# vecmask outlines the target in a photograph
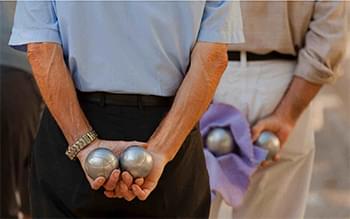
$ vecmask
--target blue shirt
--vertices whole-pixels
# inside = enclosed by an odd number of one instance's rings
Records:
[[[10,45],[25,51],[25,45],[32,42],[53,42],[62,44],[66,61],[77,88],[82,91],[103,91],[117,93],[130,93],[147,94],[163,96],[173,96],[180,85],[189,66],[191,51],[197,41],[203,41],[229,43],[240,42],[242,38],[241,30],[235,30],[234,20],[230,18],[230,14],[234,12],[234,6],[231,1],[102,1],[41,1],[21,1],[17,3],[15,20]]]

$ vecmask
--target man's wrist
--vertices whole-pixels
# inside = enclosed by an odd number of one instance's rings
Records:
[[[296,122],[310,102],[315,96],[318,92],[321,87],[320,85],[313,84],[309,82],[302,78],[296,76],[293,79],[286,93],[278,106],[275,111],[275,113],[290,123],[293,124]]]
[[[95,140],[84,148],[76,155],[76,159],[79,159],[81,161],[93,150],[97,148],[100,144],[99,142],[101,141],[101,140],[97,138],[96,140]]]
[[[65,154],[70,158],[68,159],[74,160],[80,151],[82,150],[90,144],[97,139],[97,133],[93,130],[90,131],[83,135],[73,144],[69,146],[68,147]]]
[[[165,162],[168,162],[172,160],[175,155],[172,155],[168,149],[167,151],[167,148],[159,146],[154,140],[149,140],[151,141],[147,142],[147,150],[148,150],[161,156]]]
[[[299,117],[299,113],[296,112],[291,105],[286,103],[281,103],[276,109],[273,114],[279,118],[285,123],[290,125],[294,125]]]

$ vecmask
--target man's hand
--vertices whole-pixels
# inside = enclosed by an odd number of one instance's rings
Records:
[[[168,161],[164,155],[159,153],[150,151],[152,155],[153,159],[153,167],[150,173],[144,180],[143,184],[137,183],[136,183],[130,186],[134,194],[141,200],[146,200],[147,198],[150,194],[156,187],[165,167],[168,162]]]
[[[277,107],[274,112],[270,115],[260,120],[253,126],[252,130],[252,134],[253,142],[256,141],[262,131],[270,131],[277,135],[281,143],[281,149],[286,142],[289,135],[293,129],[298,119],[304,110],[316,95],[320,89],[321,85],[311,83],[302,78],[295,76],[292,81],[286,93]],[[266,167],[273,163],[269,161],[262,162],[262,167]],[[280,159],[280,155],[278,153],[273,159],[273,161],[277,161]]]
[[[136,197],[141,200],[146,200],[150,194],[156,187],[165,167],[168,162],[165,156],[157,152],[149,151],[152,155],[153,161],[153,167],[149,175],[145,178],[138,178],[134,179],[128,172],[124,171],[121,175],[121,179],[116,187],[115,191],[105,191],[105,195],[110,198],[124,198],[128,201],[132,200]]]
[[[130,201],[136,196],[141,200],[145,200],[156,187],[166,164],[176,156],[177,152],[191,130],[198,121],[207,108],[215,92],[215,90],[227,65],[227,45],[217,43],[197,42],[191,54],[191,65],[185,77],[176,94],[174,102],[170,110],[159,125],[147,143],[149,152],[153,154],[154,166],[150,173],[146,178],[134,179],[126,172],[122,174],[122,179],[119,183],[121,194],[111,192],[105,193],[108,197],[118,197],[122,196]]]
[[[286,118],[283,114],[273,113],[267,117],[260,120],[253,126],[252,131],[252,136],[253,142],[255,142],[263,131],[270,131],[276,135],[280,141],[281,148],[279,149],[281,150],[288,137],[290,133],[294,127],[296,121],[291,121]],[[263,161],[261,165],[262,167],[266,167],[272,164],[272,162],[270,161]],[[278,152],[272,159],[272,161],[277,161],[281,158]]]
[[[99,148],[107,148],[111,150],[114,154],[118,156],[128,147],[132,145],[138,145],[146,147],[146,144],[142,142],[132,141],[133,142],[127,141],[109,141],[97,139],[95,141],[90,144],[90,145],[79,152],[77,156],[80,162],[87,179],[89,182],[92,189],[97,190],[101,187],[103,186],[104,187],[106,191],[112,191],[116,190],[119,181],[120,175],[120,171],[121,170],[117,169],[113,171],[108,179],[106,179],[103,177],[99,177],[94,180],[91,177],[90,178],[86,172],[84,167],[85,161],[89,153],[93,150]]]
[[[108,180],[100,178],[92,180],[87,176],[90,184],[93,189],[97,189],[104,185],[108,191],[115,190],[114,194],[118,197],[123,197],[130,201],[136,194],[126,193],[118,193],[125,190],[132,181],[142,190],[137,192],[139,199],[145,199],[156,186],[165,166],[168,161],[173,159],[187,136],[198,121],[207,108],[215,92],[215,90],[227,65],[227,44],[203,42],[197,42],[192,51],[189,69],[176,94],[174,102],[170,110],[149,140],[147,144],[150,145],[150,150],[154,156],[154,167],[150,175],[142,182],[143,179],[133,179],[129,177],[127,173],[121,173],[123,180],[119,180],[120,183],[113,183],[118,180],[120,174],[116,170]],[[70,146],[82,135],[92,129],[90,124],[79,104],[71,74],[65,62],[63,52],[61,45],[53,43],[32,43],[28,45],[28,57],[33,69],[33,74],[37,83],[45,103],[61,129]],[[89,152],[94,149],[101,146],[110,148],[118,154],[131,144],[126,142],[111,142],[110,141],[96,141],[78,154],[78,157],[83,167],[86,158]],[[105,196],[110,196],[109,192],[105,192]]]

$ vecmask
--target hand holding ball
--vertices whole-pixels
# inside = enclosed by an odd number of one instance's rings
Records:
[[[90,152],[85,161],[85,166],[84,164],[87,174],[93,179],[95,179],[101,176],[106,178],[107,179],[115,168],[116,169],[119,167],[118,158],[114,155],[112,151],[106,148],[98,148]]]
[[[142,147],[138,146],[130,146],[121,154],[120,159],[120,164],[122,171],[127,171],[135,178],[142,177],[146,177],[150,172],[153,166],[153,160],[152,155],[148,152]]]
[[[269,160],[273,159],[274,156],[279,152],[280,148],[280,142],[277,136],[271,132],[267,131],[263,131],[265,132],[262,132],[256,142],[257,145],[267,150],[268,152],[267,158],[265,159]]]
[[[84,167],[88,175],[93,179],[102,176],[107,179],[110,175],[114,169],[121,167],[122,171],[127,171],[135,178],[142,177],[146,177],[152,169],[153,165],[153,160],[152,155],[143,148],[139,146],[130,146],[122,153],[119,159],[114,155],[112,151],[106,148],[98,148],[90,152],[85,161]]]

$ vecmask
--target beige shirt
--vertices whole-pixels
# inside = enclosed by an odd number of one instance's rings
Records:
[[[242,14],[245,39],[245,43],[231,45],[229,50],[238,51],[247,51],[259,54],[265,54],[274,51],[286,54],[298,55],[298,62],[295,71],[295,75],[302,77],[311,82],[321,84],[333,82],[339,77],[339,65],[345,49],[346,29],[346,12],[345,1],[334,1],[330,2],[314,1],[241,1]]]

